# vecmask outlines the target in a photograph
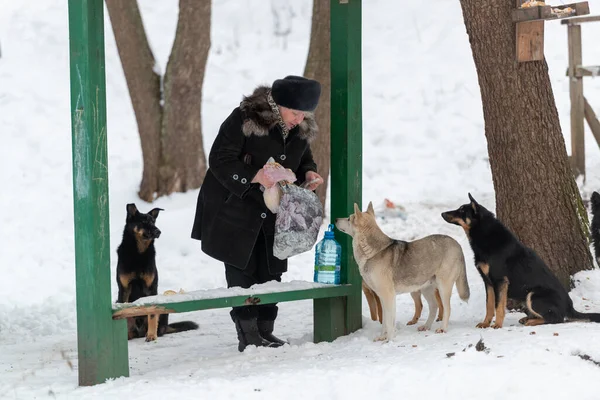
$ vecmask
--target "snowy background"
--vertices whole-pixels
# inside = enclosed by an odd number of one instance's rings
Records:
[[[472,293],[468,305],[453,297],[449,333],[440,336],[403,325],[413,316],[412,300],[408,294],[397,296],[397,339],[386,344],[372,342],[381,327],[365,318],[364,329],[330,343],[312,345],[312,302],[281,303],[275,332],[293,344],[280,349],[252,349],[238,354],[235,331],[226,309],[174,315],[172,321],[191,319],[200,324],[200,330],[162,337],[152,344],[137,339],[129,343],[131,376],[89,388],[77,388],[77,369],[67,1],[0,0],[0,398],[200,398],[289,399],[322,398],[432,398],[439,395],[447,399],[552,398],[598,399],[599,367],[576,356],[581,353],[600,359],[600,326],[580,323],[530,328],[517,325],[521,314],[508,314],[504,330],[475,330],[485,313],[483,285],[471,263],[467,271]],[[494,210],[494,199],[477,78],[458,1],[400,2],[396,0],[364,0],[363,7],[364,204],[371,200],[379,208],[386,197],[405,206],[409,218],[380,220],[383,229],[393,237],[409,240],[433,233],[448,233],[461,243],[469,261],[473,257],[461,228],[443,222],[440,212],[465,203],[469,191],[484,205]],[[308,0],[220,0],[213,4],[212,43],[204,85],[203,124],[205,147],[208,152],[221,122],[255,86],[289,74],[302,74],[308,50],[312,2]],[[127,202],[135,202],[143,212],[153,208],[136,197],[143,168],[135,119],[109,21],[106,14],[106,40],[111,243],[113,294],[116,298],[114,271]],[[223,266],[200,253],[200,243],[189,238],[197,192],[158,199],[155,205],[165,209],[156,223],[163,233],[156,245],[161,279],[158,291],[221,288],[225,286]],[[563,130],[570,153],[566,28],[556,21],[546,23],[546,55]],[[143,1],[140,5],[148,35],[160,67],[164,72],[175,29],[178,9],[176,0]],[[578,286],[571,294],[578,310],[600,312],[600,272],[594,271],[577,274]],[[578,182],[584,198],[600,187],[600,151],[590,131],[586,131],[587,182]],[[600,64],[600,23],[582,25],[584,65]],[[284,280],[312,280],[312,252],[293,258]],[[600,80],[585,78],[585,96],[600,116]],[[489,351],[478,352],[472,346],[482,337]],[[600,0],[589,0],[592,15],[600,13]],[[362,315],[369,316],[366,301]]]

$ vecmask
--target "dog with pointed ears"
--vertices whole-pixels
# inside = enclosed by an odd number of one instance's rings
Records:
[[[161,209],[156,207],[146,214],[139,212],[135,204],[127,204],[126,224],[124,228],[122,241],[117,250],[118,259],[117,270],[118,297],[117,303],[133,302],[142,297],[157,295],[158,281],[158,273],[156,265],[156,251],[153,242],[160,237],[161,233],[155,223]],[[180,332],[189,330],[198,329],[198,325],[190,320],[171,324],[168,323],[168,314],[152,314],[145,317],[132,317],[127,319],[128,333],[128,339],[145,337],[147,341],[153,341],[164,334]]]
[[[573,303],[566,290],[546,264],[533,249],[526,246],[488,210],[476,202],[469,192],[469,202],[454,210],[441,213],[442,217],[446,222],[460,226],[464,229],[474,253],[476,266],[486,287],[486,315],[484,321],[476,325],[480,328],[503,328],[507,299],[515,300],[524,304],[527,316],[518,321],[527,326],[561,323],[571,321],[585,321],[600,322],[600,313],[580,313],[573,308]],[[491,324],[495,313],[495,324]]]
[[[390,238],[381,230],[377,224],[372,203],[369,204],[366,212],[361,212],[357,204],[354,205],[354,213],[347,218],[336,219],[335,225],[338,229],[352,237],[353,254],[358,265],[361,276],[367,287],[377,295],[381,302],[383,318],[382,333],[375,341],[386,341],[395,337],[396,305],[396,294],[420,291],[427,301],[429,308],[428,318],[424,325],[419,326],[418,331],[429,330],[436,316],[438,306],[435,297],[435,290],[438,289],[444,308],[442,324],[435,332],[440,333],[447,331],[450,314],[450,298],[455,282],[461,299],[467,301],[470,293],[466,275],[465,261],[461,246],[451,237],[444,235],[432,235],[410,242]]]

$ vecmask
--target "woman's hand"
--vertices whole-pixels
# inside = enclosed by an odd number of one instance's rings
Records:
[[[255,176],[252,181],[252,183],[258,183],[262,185],[264,187],[268,189],[275,185],[277,182],[269,178],[265,173],[264,168],[261,168]]]
[[[324,182],[323,178],[317,173],[313,171],[308,171],[305,175],[305,181],[303,185],[303,187],[307,189],[308,190],[312,191],[314,190]]]

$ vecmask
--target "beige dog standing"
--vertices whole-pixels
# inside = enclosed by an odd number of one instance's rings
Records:
[[[446,235],[431,235],[415,241],[407,242],[390,238],[377,225],[372,204],[370,202],[366,213],[361,212],[356,203],[354,207],[354,213],[347,218],[336,220],[336,227],[341,231],[352,236],[354,258],[358,264],[360,273],[367,287],[377,295],[381,302],[383,313],[382,335],[375,340],[384,341],[391,339],[395,336],[396,303],[395,298],[397,293],[421,292],[427,301],[429,308],[428,318],[424,325],[418,326],[420,331],[430,329],[438,309],[434,291],[438,289],[444,309],[441,328],[437,329],[438,333],[447,331],[450,314],[450,298],[455,282],[461,299],[467,301],[470,295],[469,285],[467,281],[464,255],[458,242]]]

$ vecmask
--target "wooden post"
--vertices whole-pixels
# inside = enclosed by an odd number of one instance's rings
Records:
[[[112,321],[110,270],[109,219],[107,150],[105,81],[103,0],[69,0],[70,71],[73,168],[73,185],[75,236],[77,322],[79,384],[83,386],[103,383],[106,379],[129,375],[126,321]]]
[[[354,203],[361,205],[362,191],[362,102],[361,79],[361,0],[331,0],[331,191],[331,217],[333,222],[337,218],[346,217],[352,213]],[[337,336],[355,331],[362,327],[362,305],[361,278],[352,254],[351,238],[337,230],[336,238],[342,246],[342,283],[352,284],[352,293],[344,299],[331,299],[315,300],[314,305],[315,341],[324,340],[333,340]],[[344,322],[343,330],[337,326]]]
[[[600,123],[594,112],[592,107],[584,96],[584,114],[589,126],[596,141],[600,147]]]
[[[346,325],[345,321],[346,317],[344,312],[347,302],[346,298],[342,297],[332,297],[328,298],[316,299],[313,302],[314,324],[314,336],[313,341],[317,343],[325,341],[330,342],[345,334],[346,329]]]
[[[575,177],[583,174],[585,179],[585,152],[584,129],[584,107],[583,84],[583,78],[576,75],[577,70],[582,64],[582,48],[581,25],[568,25],[569,78],[571,109],[570,115],[571,133],[571,164]]]

